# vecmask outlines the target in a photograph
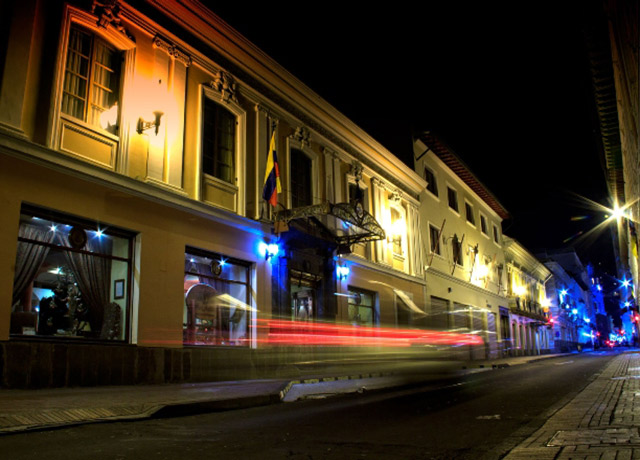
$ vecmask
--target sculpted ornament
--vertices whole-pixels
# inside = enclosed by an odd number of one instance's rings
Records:
[[[310,144],[310,133],[308,129],[304,127],[297,127],[293,135],[293,138],[300,142],[303,146],[307,146],[307,148]]]
[[[220,70],[217,75],[215,79],[211,81],[210,86],[215,90],[221,93],[222,100],[227,103],[230,101],[238,102],[237,97],[237,87],[235,81],[231,75],[224,71]]]
[[[98,16],[97,26],[106,29],[109,25],[128,36],[123,25],[122,27],[120,16],[120,6],[118,0],[93,0],[91,11],[92,14]]]

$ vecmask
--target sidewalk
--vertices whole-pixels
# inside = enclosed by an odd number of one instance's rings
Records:
[[[274,379],[183,384],[67,388],[36,390],[0,390],[0,435],[10,433],[47,429],[65,426],[109,421],[142,419],[152,417],[161,417],[246,408],[295,400],[312,394],[322,395],[355,392],[365,388],[369,390],[387,388],[406,384],[406,378],[402,376],[375,374],[357,374],[295,380]]]
[[[564,460],[623,460],[640,459],[640,435],[638,429],[640,425],[640,351],[628,351],[615,358],[580,394],[550,417],[543,426],[509,453],[503,460],[545,459]]]
[[[408,384],[407,375],[372,373],[362,374],[315,377],[298,380],[276,379],[183,384],[67,388],[38,390],[0,390],[0,434],[39,430],[71,425],[109,421],[142,419],[152,417],[172,416],[243,408],[290,401],[305,397],[361,391],[363,387],[369,390],[397,387]],[[555,357],[560,355],[542,355],[460,363],[460,373],[483,371]]]

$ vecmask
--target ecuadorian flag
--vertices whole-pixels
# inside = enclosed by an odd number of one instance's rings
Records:
[[[274,207],[277,205],[277,194],[282,192],[279,169],[276,152],[275,143],[275,129],[270,141],[269,151],[266,166],[263,193],[263,198],[267,201]]]

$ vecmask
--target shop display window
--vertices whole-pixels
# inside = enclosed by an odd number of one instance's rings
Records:
[[[356,288],[350,286],[348,292],[348,320],[352,325],[367,326],[372,326],[377,325],[377,318],[375,302],[375,293]]]
[[[20,217],[10,330],[11,336],[37,336],[42,337],[124,341],[128,336],[129,301],[133,234],[107,225],[74,218],[57,213],[24,206]]]
[[[250,263],[224,256],[219,254],[202,251],[194,248],[186,248],[185,260],[184,294],[185,298],[183,324],[183,340],[186,345],[250,346],[250,325],[253,309],[250,304]]]

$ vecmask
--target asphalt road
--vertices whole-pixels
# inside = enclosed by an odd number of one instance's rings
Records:
[[[277,459],[309,460],[330,459],[498,459],[543,424],[546,418],[575,396],[615,356],[615,352],[598,352],[544,360],[534,363],[470,374],[452,381],[432,383],[424,386],[294,402],[234,411],[133,422],[95,424],[49,431],[0,436],[0,460],[44,459],[48,460],[105,459],[113,460],[146,459]]]

